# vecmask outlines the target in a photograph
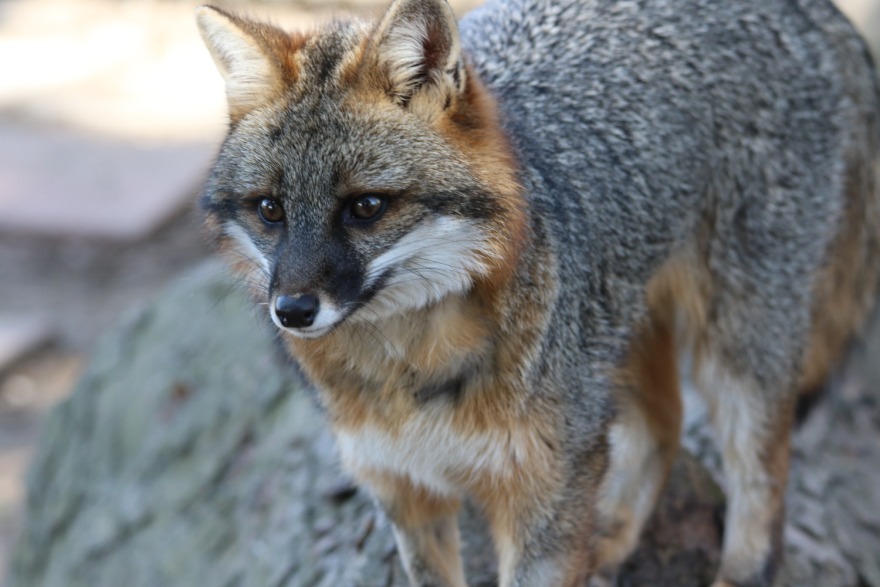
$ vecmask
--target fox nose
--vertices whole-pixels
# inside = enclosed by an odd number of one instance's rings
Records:
[[[276,299],[275,306],[275,313],[281,323],[285,327],[302,328],[312,325],[319,309],[319,302],[317,297],[309,294],[306,294],[293,298],[286,296],[280,296]]]

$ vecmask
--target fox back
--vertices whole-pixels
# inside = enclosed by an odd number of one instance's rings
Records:
[[[376,23],[342,19],[312,33],[288,33],[203,6],[197,13],[200,30],[227,84],[231,124],[202,198],[211,231],[320,392],[346,469],[371,490],[393,523],[406,570],[414,585],[465,586],[455,515],[465,494],[483,504],[496,543],[501,587],[611,585],[619,565],[632,550],[677,452],[681,426],[680,369],[683,364],[709,405],[724,458],[728,507],[723,556],[716,587],[771,585],[780,557],[790,428],[797,394],[821,387],[873,305],[878,278],[880,219],[877,188],[878,98],[872,63],[852,27],[827,0],[660,0],[492,0],[457,23],[445,0],[396,0]]]

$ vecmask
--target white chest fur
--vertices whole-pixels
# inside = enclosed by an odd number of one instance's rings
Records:
[[[372,425],[366,425],[355,431],[342,431],[337,434],[338,445],[344,467],[356,474],[359,470],[388,473],[409,477],[413,482],[441,495],[457,495],[466,490],[469,481],[483,476],[505,477],[514,473],[517,463],[525,461],[538,448],[531,434],[515,433],[501,428],[463,433],[457,431],[452,420],[452,414],[447,406],[439,406],[435,409],[423,409],[409,418],[393,431],[384,430]]]

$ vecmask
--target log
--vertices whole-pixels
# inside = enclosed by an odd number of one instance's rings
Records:
[[[150,306],[135,313],[102,342],[74,393],[49,416],[29,478],[25,528],[12,556],[9,587],[346,587],[403,587],[407,585],[388,523],[365,492],[354,487],[339,470],[333,442],[314,394],[275,340],[274,327],[256,315],[252,304],[218,266],[212,263],[187,276]],[[795,587],[880,587],[880,392],[862,378],[823,398],[797,432],[788,498],[787,557],[780,584]],[[690,394],[684,450],[661,502],[637,550],[621,571],[621,586],[708,586],[717,567],[723,522],[723,495],[710,472],[717,471],[717,455],[707,437],[705,415]],[[472,587],[496,585],[494,556],[479,510],[469,503],[461,517],[467,575]]]

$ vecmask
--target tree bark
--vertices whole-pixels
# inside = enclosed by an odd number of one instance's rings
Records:
[[[13,557],[9,587],[281,587],[406,586],[388,523],[365,495],[339,473],[333,443],[313,395],[275,341],[273,327],[265,323],[222,271],[211,265],[188,277],[148,308],[131,317],[102,343],[73,395],[48,419],[29,479],[26,527]],[[780,584],[795,587],[880,587],[880,391],[855,374],[822,399],[795,434],[793,464],[788,494],[787,557]],[[685,446],[661,503],[638,548],[621,573],[620,586],[708,586],[718,563],[724,504],[722,494],[709,471],[718,471],[717,455],[707,437],[706,418],[689,390]],[[493,554],[478,511],[469,505],[461,517],[467,573],[471,587],[495,585]],[[880,377],[863,368],[875,383]]]

